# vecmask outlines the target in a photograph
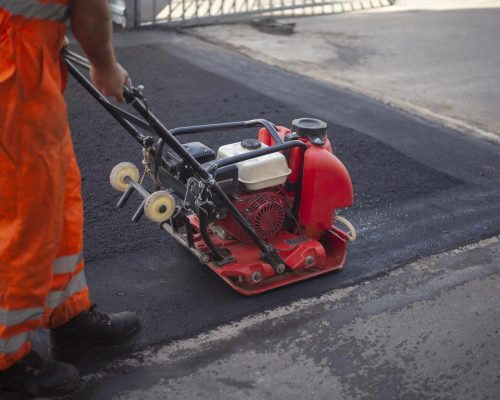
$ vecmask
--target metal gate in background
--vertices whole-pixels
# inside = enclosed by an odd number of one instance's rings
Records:
[[[110,0],[114,21],[126,27],[131,28],[147,25],[164,24],[175,26],[188,26],[235,21],[255,16],[270,17],[287,17],[336,13],[381,7],[393,5],[396,0],[361,0],[357,1],[335,0]]]

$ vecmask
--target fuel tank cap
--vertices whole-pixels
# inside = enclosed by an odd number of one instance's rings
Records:
[[[302,137],[306,137],[310,139],[311,143],[318,146],[324,146],[327,136],[327,123],[321,120],[312,118],[300,118],[292,121],[292,131]]]
[[[327,123],[321,120],[312,118],[300,118],[292,121],[292,130],[301,136],[325,136],[327,132]]]
[[[261,144],[259,140],[255,139],[245,139],[241,141],[241,146],[246,149],[252,150],[259,149],[261,146]]]

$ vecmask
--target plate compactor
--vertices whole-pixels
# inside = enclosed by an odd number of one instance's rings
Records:
[[[150,111],[141,86],[136,87],[130,82],[124,89],[124,98],[140,116],[133,115],[110,103],[89,81],[76,66],[89,68],[88,60],[75,53],[63,49],[63,55],[70,73],[128,132],[142,147],[144,171],[142,176],[134,164],[126,162],[116,165],[111,172],[110,179],[113,188],[124,193],[117,204],[121,209],[135,192],[144,199],[132,218],[135,223],[143,216],[156,223],[237,291],[245,295],[253,295],[340,269],[345,263],[347,242],[356,238],[355,228],[344,218],[334,215],[337,209],[352,206],[353,192],[350,176],[341,161],[333,154],[331,144],[327,136],[327,124],[317,119],[302,118],[292,121],[291,130],[262,119],[167,129]],[[217,152],[200,142],[181,144],[176,136],[198,133],[217,132],[254,127],[256,137],[221,146]],[[149,176],[156,191],[149,192],[142,183],[145,176]],[[335,223],[345,225],[350,234],[338,228]]]

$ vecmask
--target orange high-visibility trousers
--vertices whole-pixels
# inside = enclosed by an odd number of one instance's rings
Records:
[[[68,14],[68,0],[0,0],[0,370],[6,369],[30,352],[29,332],[41,327],[51,328],[63,324],[90,307],[82,257],[83,210],[80,189],[81,180],[70,137],[66,107],[62,92],[65,84],[65,71],[61,66],[60,49],[65,31],[64,21]]]

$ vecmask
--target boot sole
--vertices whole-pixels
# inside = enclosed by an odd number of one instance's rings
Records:
[[[38,389],[33,387],[21,387],[18,385],[13,386],[3,384],[0,386],[2,390],[10,392],[24,395],[28,395],[32,397],[56,397],[63,396],[69,394],[73,392],[79,387],[80,377],[76,377],[76,379],[66,384],[60,386],[56,388],[49,390]]]
[[[80,357],[88,355],[90,351],[98,348],[109,347],[114,347],[123,344],[138,334],[141,330],[141,326],[136,327],[136,328],[117,338],[109,339],[104,339],[91,343],[84,343],[65,349],[55,349],[51,347],[49,349],[51,355],[56,361],[67,362],[76,362]]]

